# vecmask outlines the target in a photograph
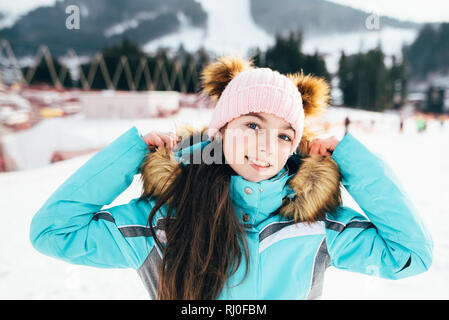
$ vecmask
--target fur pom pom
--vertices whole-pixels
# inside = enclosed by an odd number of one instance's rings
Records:
[[[216,100],[219,98],[226,86],[236,75],[245,70],[254,69],[253,61],[248,61],[236,55],[230,55],[228,56],[224,56],[211,63],[204,68],[201,74],[201,84],[204,92],[208,94],[212,98]]]
[[[323,78],[311,75],[309,74],[305,76],[303,72],[299,72],[294,74],[287,74],[286,76],[291,79],[300,92],[302,97],[305,116],[316,116],[324,113],[328,105],[330,97],[330,87],[327,81]]]

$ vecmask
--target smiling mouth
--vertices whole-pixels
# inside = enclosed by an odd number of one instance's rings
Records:
[[[258,161],[252,158],[250,158],[247,156],[244,157],[249,161],[250,164],[255,166],[257,167],[264,168],[268,168],[272,166],[270,163],[261,161]]]

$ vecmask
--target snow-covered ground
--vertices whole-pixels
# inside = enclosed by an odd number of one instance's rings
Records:
[[[366,112],[330,108],[327,117],[329,121],[340,121],[347,115],[366,124],[375,115],[377,119],[372,134],[356,125],[350,131],[369,148],[386,159],[395,170],[431,232],[435,243],[434,262],[426,273],[411,278],[395,281],[385,280],[330,268],[327,272],[323,299],[449,299],[449,226],[446,222],[448,211],[445,200],[449,198],[449,122],[442,128],[436,123],[429,123],[427,132],[418,135],[412,120],[406,121],[403,134],[398,134],[398,119],[393,115],[383,115]],[[33,249],[28,237],[30,220],[55,189],[90,158],[92,154],[45,166],[41,160],[31,169],[0,174],[0,217],[3,227],[0,236],[0,299],[147,299],[148,296],[135,271],[130,269],[100,269],[69,264],[43,255]],[[57,140],[62,146],[66,140],[74,144],[86,144],[100,146],[110,142],[134,125],[142,135],[151,130],[172,130],[175,123],[189,122],[200,125],[207,124],[210,118],[210,110],[181,109],[181,113],[169,119],[86,120],[81,117],[46,120],[39,127],[9,139],[19,139],[17,143],[34,145],[33,152],[25,157],[38,157],[39,152],[48,153]],[[131,186],[114,201],[111,206],[127,203],[131,199],[139,196],[141,185],[137,174]],[[341,138],[343,133],[341,126],[337,126],[326,134]],[[348,194],[344,193],[345,204],[358,209],[356,204]]]

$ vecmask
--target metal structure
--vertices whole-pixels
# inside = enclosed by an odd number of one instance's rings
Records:
[[[180,61],[173,61],[174,66],[169,74],[167,67],[161,59],[158,59],[154,68],[150,70],[147,57],[140,57],[136,71],[132,74],[128,57],[124,55],[120,56],[118,60],[118,64],[113,72],[109,72],[105,62],[105,58],[102,53],[96,54],[94,58],[90,60],[90,68],[86,73],[83,71],[81,63],[78,63],[75,70],[71,69],[70,71],[66,64],[62,62],[58,75],[54,62],[53,64],[54,59],[49,49],[46,45],[41,45],[33,59],[33,62],[24,75],[22,68],[7,39],[0,39],[0,84],[4,83],[2,76],[2,64],[7,66],[15,71],[17,75],[19,84],[26,85],[30,85],[37,69],[43,59],[48,69],[53,87],[59,89],[63,89],[63,84],[68,72],[75,71],[80,81],[81,88],[85,90],[91,90],[95,76],[99,70],[109,90],[117,90],[118,82],[123,73],[131,91],[137,90],[139,84],[143,79],[146,90],[154,90],[162,86],[163,90],[170,91],[174,89],[177,80],[181,91],[186,93],[191,82],[193,82],[194,89],[199,87],[199,76],[196,70],[194,60],[189,63],[186,70],[184,70]],[[73,49],[69,49],[63,59],[68,60],[80,61],[79,57]]]

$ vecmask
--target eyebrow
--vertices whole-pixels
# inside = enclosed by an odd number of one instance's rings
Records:
[[[267,119],[263,116],[257,113],[249,113],[245,116],[251,116],[255,117],[259,119],[263,122],[266,123],[267,121]],[[281,127],[281,129],[289,130],[287,129],[289,129],[294,131],[295,130],[291,127],[292,126],[287,124],[287,125]]]

